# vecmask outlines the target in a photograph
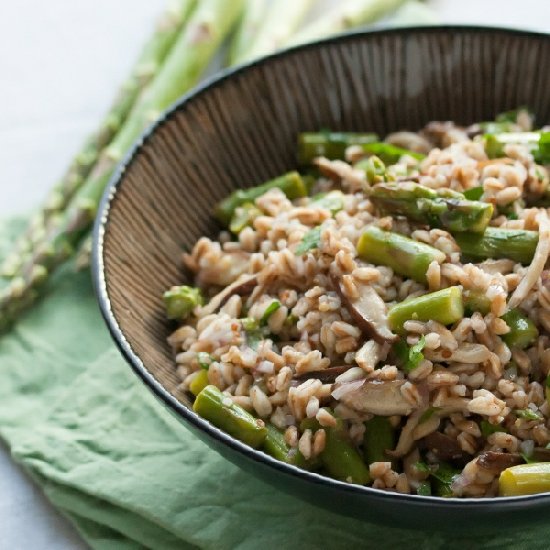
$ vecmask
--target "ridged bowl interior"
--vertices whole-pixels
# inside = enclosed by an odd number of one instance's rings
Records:
[[[464,123],[490,119],[498,112],[528,104],[537,113],[539,121],[550,122],[550,70],[550,39],[543,35],[492,29],[460,28],[425,28],[353,34],[289,51],[220,77],[184,99],[164,116],[136,147],[105,196],[96,229],[96,279],[105,316],[115,336],[123,342],[131,362],[148,372],[157,383],[156,392],[175,394],[177,381],[173,359],[166,338],[173,327],[165,319],[161,295],[169,286],[189,282],[180,260],[182,251],[189,251],[200,235],[214,236],[219,228],[213,218],[213,205],[233,190],[254,185],[295,167],[296,136],[299,131],[324,129],[374,131],[382,135],[398,129],[418,129],[430,120],[453,120]]]

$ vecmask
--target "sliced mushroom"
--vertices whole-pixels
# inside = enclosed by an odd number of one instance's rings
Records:
[[[327,368],[323,370],[313,371],[306,372],[302,374],[295,377],[296,380],[304,381],[310,379],[317,379],[324,383],[334,383],[337,377],[350,369],[353,365],[345,365],[343,366],[336,366]]]
[[[408,415],[416,408],[402,395],[401,388],[406,382],[405,380],[382,381],[376,380],[361,380],[336,384],[332,392],[333,397],[349,407],[359,412],[370,413],[381,416]]]
[[[353,188],[361,189],[366,182],[365,173],[354,168],[347,163],[340,160],[330,160],[324,157],[319,157],[314,160],[314,163],[318,168],[322,175],[338,183],[345,181],[352,185]]]
[[[349,298],[346,293],[338,277],[331,274],[331,281],[344,306],[348,311],[360,330],[368,337],[372,338],[380,343],[396,341],[398,337],[390,330],[388,322],[386,305],[382,299],[372,286],[362,285],[358,285],[360,296],[356,299]]]
[[[444,461],[452,460],[453,461],[467,459],[468,455],[463,451],[457,440],[443,433],[437,431],[430,434],[423,439],[423,441],[429,451],[432,451],[437,458]]]
[[[257,284],[257,279],[256,275],[241,275],[238,279],[224,289],[212,298],[206,306],[201,309],[201,317],[214,313],[220,309],[232,295],[246,296],[251,294]]]
[[[523,463],[524,461],[520,454],[516,453],[508,453],[492,451],[485,451],[477,457],[476,462],[478,466],[494,474],[499,474],[507,468]]]

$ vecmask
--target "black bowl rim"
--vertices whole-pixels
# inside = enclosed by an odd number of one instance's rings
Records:
[[[451,33],[483,33],[490,32],[534,38],[550,39],[550,33],[508,27],[475,25],[456,25],[450,24],[395,27],[379,27],[369,30],[362,30],[340,33],[330,37],[283,49],[277,52],[234,67],[222,70],[207,79],[177,100],[167,109],[141,135],[117,167],[102,196],[93,230],[92,273],[94,286],[101,313],[112,337],[123,356],[145,385],[168,407],[174,411],[187,422],[204,432],[210,438],[222,443],[252,461],[265,464],[280,473],[343,492],[368,495],[391,503],[436,505],[451,510],[466,508],[470,511],[485,509],[489,505],[496,506],[501,510],[514,509],[521,505],[533,506],[550,502],[550,493],[485,499],[473,498],[447,498],[394,493],[370,487],[346,483],[281,462],[260,450],[254,449],[227,434],[200,417],[191,409],[179,402],[145,367],[126,339],[112,311],[106,284],[103,255],[104,239],[111,205],[126,170],[155,131],[169,121],[175,113],[197,98],[222,84],[228,79],[245,72],[250,68],[258,66],[268,66],[270,62],[298,52],[311,50],[323,45],[344,43],[349,40],[374,35],[384,35],[413,33],[430,35],[435,32],[447,31]]]

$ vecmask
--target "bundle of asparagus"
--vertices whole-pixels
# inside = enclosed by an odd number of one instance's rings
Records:
[[[172,0],[114,103],[95,133],[88,139],[60,182],[49,194],[43,207],[34,217],[2,267],[2,274],[12,278],[0,293],[0,330],[5,330],[39,297],[51,275],[80,249],[78,263],[86,265],[89,257],[90,243],[88,236],[103,192],[118,163],[146,127],[178,98],[196,84],[212,59],[233,28],[237,26],[230,48],[229,63],[233,64],[272,52],[277,48],[306,41],[374,21],[399,7],[406,0],[347,0],[295,33],[315,0],[274,1],[269,4],[263,0]]]

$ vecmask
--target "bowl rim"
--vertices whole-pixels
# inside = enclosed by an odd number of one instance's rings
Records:
[[[185,421],[206,434],[209,438],[225,445],[248,460],[265,465],[279,473],[341,492],[373,497],[389,503],[437,505],[448,510],[456,510],[463,507],[473,511],[483,510],[490,502],[502,511],[515,509],[520,505],[550,502],[550,492],[528,495],[491,498],[448,498],[395,493],[370,487],[347,483],[279,461],[261,450],[253,448],[232,437],[196,414],[193,410],[177,400],[147,369],[126,338],[112,310],[106,283],[103,251],[111,204],[124,178],[125,172],[154,133],[173,118],[176,113],[198,98],[221,85],[227,80],[258,66],[266,66],[275,61],[298,52],[311,50],[325,45],[345,43],[349,40],[376,35],[406,34],[411,33],[428,35],[445,31],[456,33],[484,33],[489,32],[550,40],[550,34],[533,30],[499,26],[449,24],[445,25],[423,25],[398,27],[382,26],[367,30],[361,30],[339,33],[329,37],[285,48],[276,52],[233,67],[224,69],[207,78],[168,107],[149,127],[145,129],[118,165],[103,194],[93,228],[93,244],[91,268],[94,287],[100,310],[111,336],[122,355],[135,373],[163,404],[173,411]]]

